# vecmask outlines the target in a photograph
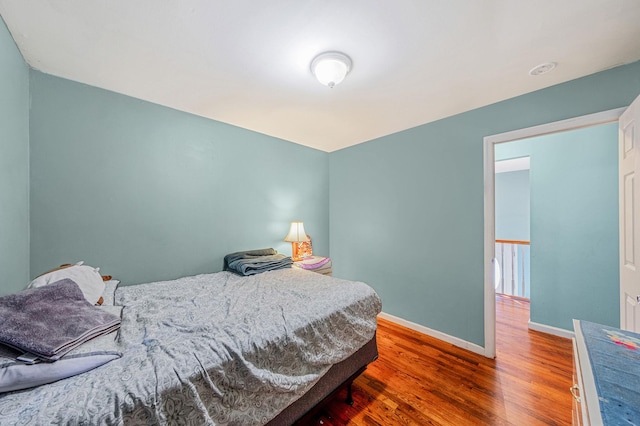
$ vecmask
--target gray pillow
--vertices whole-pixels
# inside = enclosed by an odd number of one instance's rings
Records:
[[[15,359],[22,353],[0,344],[0,393],[13,391],[42,385],[86,372],[118,358],[122,356],[117,343],[118,330],[114,332],[89,340],[73,350],[57,361],[53,362],[42,362],[34,364],[26,364]],[[118,306],[99,307],[115,315],[121,316],[122,307]]]

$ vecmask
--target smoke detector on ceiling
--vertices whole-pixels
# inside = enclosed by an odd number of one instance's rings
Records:
[[[538,65],[530,70],[529,73],[532,76],[536,76],[548,73],[549,72],[556,68],[557,64],[556,62],[549,62]]]

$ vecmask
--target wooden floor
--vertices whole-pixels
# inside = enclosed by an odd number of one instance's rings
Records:
[[[572,398],[569,392],[572,373],[572,348],[570,340],[526,329],[529,316],[528,302],[497,296],[497,358],[491,360],[385,320],[379,320],[378,337],[379,357],[354,383],[354,406],[343,403],[346,392],[340,393],[314,420],[313,424],[336,425],[571,425]]]

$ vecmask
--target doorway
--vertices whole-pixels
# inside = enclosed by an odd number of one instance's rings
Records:
[[[495,242],[496,237],[495,228],[495,148],[500,144],[532,138],[609,123],[616,122],[625,108],[604,112],[515,131],[486,137],[484,141],[484,197],[485,219],[484,224],[485,280],[485,356],[493,358],[495,354],[496,316],[495,309]],[[530,323],[529,328],[570,338],[571,333],[565,329],[548,326],[541,330]],[[532,235],[532,250],[535,250],[535,236]],[[532,165],[532,170],[536,166]]]
[[[509,298],[528,300],[530,295],[530,156],[520,156],[513,158],[509,153],[504,160],[500,152],[495,151],[495,230],[496,236],[495,255],[498,267],[495,282],[496,294]],[[519,142],[509,142],[495,148],[503,147],[509,144]]]

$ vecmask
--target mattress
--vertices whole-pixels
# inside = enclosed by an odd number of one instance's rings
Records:
[[[285,269],[247,277],[221,272],[120,288],[116,295],[116,304],[123,306],[121,329],[117,343],[123,354],[121,358],[89,372],[40,387],[0,395],[0,424],[33,424],[48,423],[145,425],[154,424],[221,424],[238,425],[265,424],[309,391],[334,364],[339,364],[373,339],[381,304],[376,292],[364,283],[341,280],[298,269]]]

